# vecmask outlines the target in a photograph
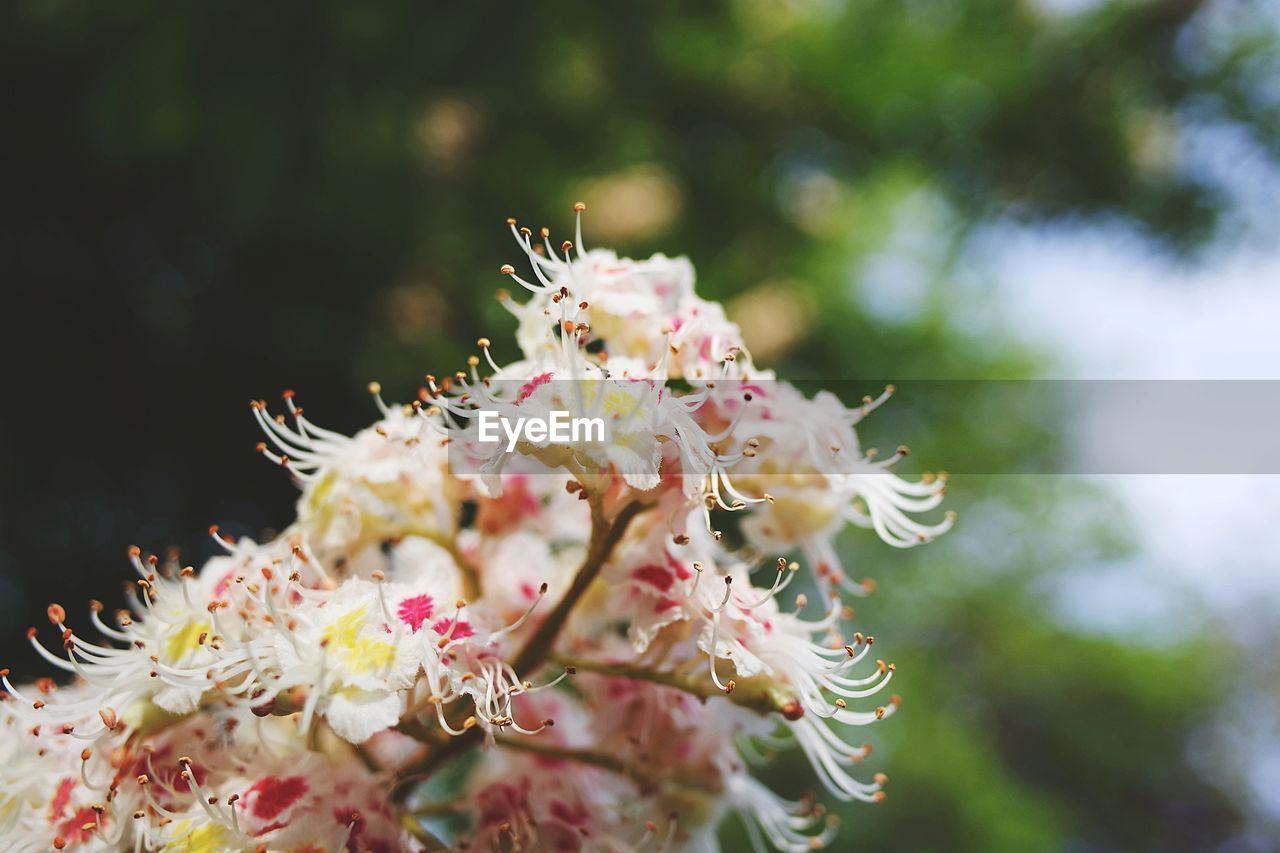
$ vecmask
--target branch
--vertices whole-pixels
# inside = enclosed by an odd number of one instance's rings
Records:
[[[560,632],[577,604],[597,577],[631,522],[639,514],[650,506],[637,500],[624,505],[610,522],[605,516],[602,497],[596,492],[591,497],[592,531],[587,553],[568,591],[551,614],[539,626],[511,664],[517,673],[531,673],[546,661]],[[482,738],[482,730],[477,725],[460,735],[433,741],[431,751],[420,761],[402,770],[399,777],[425,776],[477,743]],[[412,786],[400,786],[400,796],[405,796]]]
[[[562,656],[551,656],[553,660],[567,667],[608,676],[647,681],[683,691],[705,701],[717,697],[725,697],[734,703],[763,715],[777,712],[788,717],[800,708],[795,694],[785,685],[764,676],[756,676],[732,682],[733,690],[728,693],[717,688],[708,680],[701,680],[669,670],[658,670],[627,663],[570,659]]]
[[[555,641],[572,611],[598,575],[634,517],[647,508],[648,504],[636,501],[626,504],[618,513],[612,522],[605,521],[599,498],[591,497],[593,533],[587,554],[568,591],[551,614],[539,626],[512,664],[517,673],[530,673],[544,662],[551,652]]]
[[[496,740],[499,746],[515,750],[587,764],[629,777],[633,775],[633,769],[617,755],[580,748],[565,747],[544,743],[535,738],[503,738]]]

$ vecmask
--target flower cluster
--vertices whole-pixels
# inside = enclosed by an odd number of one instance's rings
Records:
[[[872,654],[873,637],[854,630],[842,594],[866,595],[872,585],[847,578],[834,543],[847,524],[869,527],[894,547],[911,547],[946,531],[952,516],[927,518],[944,496],[945,478],[902,479],[892,471],[906,449],[880,461],[860,448],[854,427],[892,391],[849,408],[829,393],[809,397],[759,368],[720,306],[697,296],[690,262],[658,255],[641,262],[582,247],[580,204],[574,242],[508,223],[530,270],[500,269],[532,297],[521,303],[499,294],[518,320],[519,360],[499,365],[486,338],[464,372],[426,380],[410,403],[389,405],[371,383],[379,421],[352,437],[314,424],[288,391],[278,412],[259,399],[250,408],[264,435],[257,450],[290,473],[301,488],[296,521],[271,542],[236,541],[211,527],[219,553],[198,569],[133,548],[128,608],[109,615],[93,601],[82,619],[50,604],[47,628],[28,632],[33,648],[66,678],[18,685],[1,669],[0,824],[8,849],[375,850],[459,848],[601,850],[714,848],[718,824],[733,811],[758,849],[805,850],[830,842],[839,827],[815,794],[787,801],[752,773],[778,748],[798,747],[831,799],[881,800],[884,776],[857,772],[871,749],[853,730],[891,716],[900,700],[885,693],[895,668]],[[509,446],[481,442],[476,424],[483,411],[514,419],[557,411],[597,416],[609,424],[607,441],[545,436]]]

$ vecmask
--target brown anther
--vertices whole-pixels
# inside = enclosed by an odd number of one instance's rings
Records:
[[[509,217],[505,220],[507,224],[512,226],[516,225],[517,221],[514,217]]]
[[[736,686],[736,682],[734,680],[730,679],[726,684],[724,688],[724,693],[727,695],[732,693]]]
[[[371,574],[372,579],[379,582],[384,581],[386,577],[385,573],[381,570],[374,570]]]
[[[80,756],[82,761],[88,761],[92,754],[91,750],[87,748],[81,750]]]
[[[688,536],[684,534],[680,534],[673,537],[674,544],[682,546],[689,544],[690,540]]]
[[[100,709],[98,713],[103,723],[108,730],[116,730],[118,723],[118,716],[113,708],[107,706]]]
[[[549,588],[547,582],[541,582],[539,590],[539,594],[545,595]]]
[[[66,618],[66,614],[64,608],[60,605],[56,603],[51,603],[47,609],[47,616],[51,624],[58,625],[64,622]]]
[[[562,252],[566,254],[571,250],[573,245],[570,241],[567,240],[562,243],[561,248]]]
[[[55,849],[61,850],[65,848],[67,843],[65,839],[60,836],[57,836],[53,839],[52,844]]]
[[[577,666],[569,665],[565,667],[566,673],[572,676],[577,674]]]
[[[500,267],[500,274],[509,276],[514,275],[515,271],[515,267],[509,264],[505,264]]]

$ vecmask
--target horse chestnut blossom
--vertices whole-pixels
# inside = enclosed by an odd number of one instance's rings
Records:
[[[896,667],[873,654],[874,637],[855,629],[843,596],[870,593],[872,583],[851,581],[837,556],[835,538],[849,525],[869,528],[892,547],[913,547],[946,532],[954,517],[937,513],[946,477],[905,480],[892,471],[906,449],[880,460],[860,447],[855,428],[892,390],[849,407],[827,391],[810,397],[758,367],[722,307],[697,296],[690,262],[661,255],[638,261],[582,246],[582,204],[572,242],[509,223],[528,273],[506,264],[499,271],[532,295],[522,303],[499,293],[518,321],[519,359],[500,365],[487,338],[462,371],[426,380],[407,404],[388,404],[377,382],[370,385],[379,420],[352,437],[320,427],[286,391],[279,412],[260,399],[249,406],[263,434],[257,452],[286,470],[301,488],[295,521],[270,541],[236,540],[211,527],[218,553],[198,568],[130,546],[128,607],[113,613],[91,601],[80,619],[58,602],[47,607],[48,627],[27,632],[35,651],[63,676],[21,683],[0,669],[0,829],[10,850],[636,850],[715,849],[720,823],[736,814],[755,849],[809,850],[834,840],[840,827],[823,800],[878,802],[886,777],[860,769],[872,748],[857,731],[892,716],[901,701],[886,691]],[[819,793],[776,792],[757,775],[776,749],[797,748],[811,767]],[[545,423],[561,414],[600,423],[598,434],[509,429],[510,441],[487,441],[483,423]]]

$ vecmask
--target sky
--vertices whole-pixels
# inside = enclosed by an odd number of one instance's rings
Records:
[[[1187,120],[1179,130],[1178,167],[1231,198],[1232,208],[1215,240],[1193,257],[1178,257],[1131,223],[1104,219],[1026,225],[994,220],[973,235],[963,253],[963,264],[1000,294],[1001,324],[1054,356],[1053,378],[1167,380],[1280,379],[1280,174],[1238,127]],[[1081,566],[1050,589],[1063,620],[1084,629],[1110,632],[1154,644],[1199,631],[1217,631],[1237,644],[1245,661],[1238,688],[1198,745],[1207,772],[1222,774],[1222,767],[1238,767],[1245,794],[1258,816],[1280,827],[1280,719],[1274,689],[1280,666],[1269,662],[1280,632],[1273,614],[1280,611],[1280,536],[1276,536],[1280,475],[1101,475],[1090,478],[1124,502],[1138,550],[1131,556],[1113,563]],[[1231,453],[1231,447],[1186,447],[1186,453]],[[1270,429],[1280,443],[1280,424]]]

